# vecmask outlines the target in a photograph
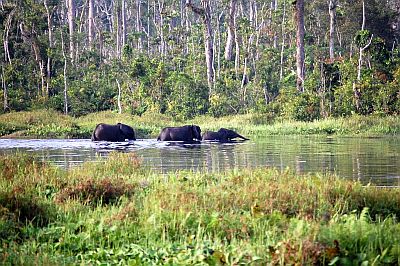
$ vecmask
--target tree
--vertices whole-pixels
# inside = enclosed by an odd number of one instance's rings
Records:
[[[356,106],[356,110],[360,112],[361,106],[361,100],[360,102],[361,95],[361,91],[359,87],[359,84],[361,80],[361,72],[363,61],[363,56],[364,50],[368,48],[370,45],[373,37],[373,33],[370,37],[369,41],[365,42],[365,37],[369,38],[369,31],[365,31],[365,25],[366,21],[365,12],[365,4],[363,0],[362,3],[362,9],[363,11],[361,31],[359,33],[360,38],[360,42],[358,43],[359,47],[359,55],[357,71],[357,80],[353,82],[353,89]]]
[[[296,68],[297,78],[296,87],[299,92],[304,92],[305,69],[305,59],[304,40],[304,36],[305,32],[304,27],[304,0],[298,0],[293,2],[294,8],[295,8],[294,15],[296,27]]]
[[[211,24],[211,11],[210,4],[209,0],[201,0],[202,8],[200,8],[194,5],[191,0],[186,0],[186,6],[190,8],[195,13],[202,17],[204,26],[204,40],[205,38],[204,44],[206,61],[207,69],[207,81],[209,89],[209,95],[211,95],[212,87],[213,89],[214,76],[213,53],[214,55],[213,46],[213,32]]]
[[[329,13],[330,17],[329,32],[329,56],[331,61],[333,62],[334,58],[334,41],[335,35],[334,37],[335,32],[336,14],[337,0],[330,0],[329,3]]]
[[[68,13],[69,34],[69,40],[70,46],[69,44],[70,54],[71,61],[74,62],[75,54],[75,40],[74,42],[75,34],[75,15],[76,13],[75,0],[65,0],[67,1]]]
[[[236,8],[237,0],[230,0],[230,4],[229,13],[227,24],[228,25],[227,32],[227,39],[225,48],[225,52],[224,54],[225,60],[229,61],[233,60],[232,54],[233,52],[233,47],[235,39],[235,29],[236,27],[235,22]]]
[[[94,44],[95,35],[95,31],[94,26],[95,25],[94,16],[95,9],[94,8],[94,0],[90,0],[88,1],[89,5],[89,9],[88,28],[88,33],[89,49],[92,49]]]

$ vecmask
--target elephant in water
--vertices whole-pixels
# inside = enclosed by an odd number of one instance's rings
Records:
[[[157,139],[159,141],[184,141],[191,142],[195,140],[201,140],[201,130],[199,126],[195,125],[184,125],[186,126],[176,127],[167,127],[162,129]]]
[[[202,139],[203,140],[215,141],[224,142],[228,142],[235,138],[240,138],[244,140],[249,140],[249,139],[244,137],[232,130],[226,129],[227,128],[222,128],[217,132],[211,131],[207,131],[203,134]]]
[[[127,125],[120,123],[115,124],[117,125],[113,125],[101,123],[96,126],[96,127],[93,132],[91,138],[92,141],[102,141],[121,142],[126,140],[124,139],[132,140],[136,140],[135,133],[133,128]]]

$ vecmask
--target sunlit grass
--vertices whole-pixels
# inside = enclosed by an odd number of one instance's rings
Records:
[[[270,264],[281,265],[296,264],[303,265],[315,263],[323,264],[354,265],[368,262],[378,264],[389,263],[394,265],[400,262],[400,227],[398,221],[400,213],[400,190],[363,186],[359,183],[325,175],[296,175],[292,172],[268,168],[229,171],[221,173],[207,173],[184,171],[161,175],[140,166],[140,161],[134,154],[114,153],[102,162],[91,162],[67,171],[38,161],[28,155],[18,154],[0,157],[0,264],[24,264],[35,261],[39,264],[134,264],[177,265],[208,264],[212,265],[229,264]]]

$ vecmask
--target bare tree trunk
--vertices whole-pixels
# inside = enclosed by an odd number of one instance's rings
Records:
[[[136,3],[136,30],[138,33],[142,31],[141,13],[141,0],[137,0]],[[142,52],[143,45],[142,41],[142,37],[140,35],[137,41],[137,47],[140,53],[141,52]],[[150,34],[149,32],[148,34]]]
[[[296,58],[297,78],[296,87],[299,92],[304,92],[305,69],[305,64],[304,66],[305,61],[304,40],[304,0],[296,0],[295,3],[295,13],[296,35]]]
[[[115,16],[116,34],[116,39],[115,41],[116,45],[116,49],[117,57],[120,58],[121,56],[121,47],[122,49],[121,40],[122,31],[121,26],[121,6],[119,1],[116,1],[115,4]]]
[[[248,40],[247,47],[247,52],[244,59],[244,65],[242,79],[241,84],[241,88],[243,91],[243,101],[245,101],[247,92],[246,91],[245,85],[248,81],[248,73],[247,75],[248,69],[248,58],[250,55],[251,48],[253,41],[254,34],[251,34]]]
[[[7,62],[8,61],[10,65],[12,63],[10,53],[8,44],[9,38],[9,32],[11,28],[11,25],[12,21],[15,11],[15,9],[13,9],[8,16],[5,25],[5,30],[3,34],[3,44],[4,48],[5,62]]]
[[[240,49],[239,38],[236,27],[235,28],[234,32],[235,50],[235,75],[237,79],[239,76],[240,57]]]
[[[211,11],[210,4],[209,0],[202,0],[202,8],[197,7],[192,4],[190,0],[186,0],[186,6],[191,8],[193,12],[201,16],[202,16],[204,25],[205,52],[207,69],[207,78],[209,90],[209,96],[213,88],[214,75],[213,56],[214,51],[213,50],[213,33],[211,23]]]
[[[271,20],[272,24],[274,23],[274,19],[276,12],[277,14],[278,6],[278,1],[276,0],[272,0],[271,3],[271,11],[273,11],[271,16]],[[278,48],[278,35],[276,30],[274,30],[273,33],[273,46],[274,48]]]
[[[89,9],[88,28],[88,34],[89,48],[91,51],[92,47],[93,49],[95,36],[94,19],[94,11],[95,13],[94,6],[94,0],[88,0],[89,5]]]
[[[220,28],[221,22],[224,12],[221,12],[219,16],[218,15],[217,24],[217,31],[218,41],[219,42],[214,42],[215,45],[217,43],[217,48],[213,49],[216,50],[217,50],[217,68],[216,75],[218,79],[220,76],[220,72],[221,66],[220,61],[221,63],[221,32]]]
[[[64,75],[64,114],[67,115],[68,115],[68,98],[67,91],[68,93],[67,75],[67,57],[65,52],[65,48],[63,35],[62,30],[60,30],[61,34],[61,40],[62,50],[64,62],[63,77]]]
[[[126,0],[121,0],[121,14],[122,32],[121,36],[122,40],[122,47],[124,47],[127,43],[127,22],[126,15],[127,17],[126,8]]]
[[[337,0],[330,0],[329,3],[329,9],[330,21],[329,40],[329,53],[330,59],[333,63],[334,57],[334,44],[335,30],[336,18],[336,14]]]
[[[55,7],[51,10],[49,8],[48,4],[48,0],[44,0],[44,5],[46,9],[48,26],[48,31],[49,49],[52,50],[53,48],[53,32],[52,28],[53,28],[52,18]],[[47,68],[46,79],[46,94],[48,97],[49,93],[49,88],[51,81],[51,57],[51,53],[48,53],[47,58],[47,65],[46,70]]]
[[[7,86],[5,81],[5,77],[4,66],[2,66],[1,81],[3,92],[3,111],[5,112],[9,109],[8,102],[8,93]]]
[[[283,76],[283,72],[284,66],[283,68],[284,61],[284,57],[285,39],[285,25],[286,7],[286,0],[283,0],[283,7],[282,24],[282,40],[280,58],[280,80],[282,80]]]
[[[118,88],[118,95],[117,99],[118,109],[118,113],[121,114],[122,112],[121,96],[121,88],[120,83],[118,79],[116,79],[117,84]]]
[[[166,43],[164,33],[164,12],[165,4],[164,0],[160,1],[161,0],[158,0],[158,7],[160,19],[159,20],[159,24],[160,40],[161,38],[160,45],[160,52],[163,59],[166,55]],[[155,20],[155,24],[157,24],[156,22]]]
[[[150,35],[151,37],[150,30],[150,9],[151,11],[150,4],[150,0],[148,0],[147,3],[147,51],[148,55],[149,55],[151,51],[150,40]],[[137,0],[139,1],[141,0]]]
[[[226,43],[224,56],[227,61],[232,61],[233,59],[233,54],[232,56],[233,51],[233,47],[235,38],[235,27],[236,29],[235,22],[235,17],[237,0],[231,0],[230,3],[229,15],[227,24],[228,24],[227,40]]]
[[[74,42],[75,34],[75,15],[76,13],[75,0],[66,0],[67,2],[68,9],[68,13],[69,33],[69,39],[70,45],[69,43],[70,53],[70,57],[72,62],[74,62],[75,52],[75,40]]]
[[[359,50],[359,55],[357,71],[357,79],[353,84],[353,91],[355,100],[356,108],[357,111],[360,111],[361,107],[361,92],[359,86],[356,85],[359,84],[361,80],[361,74],[363,59],[363,54],[364,50],[368,48],[372,41],[373,35],[372,35],[369,41],[364,47],[360,47]],[[365,27],[366,18],[365,17],[365,4],[363,0],[362,4],[363,14],[361,31],[363,31]]]

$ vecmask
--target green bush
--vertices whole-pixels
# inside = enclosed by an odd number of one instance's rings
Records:
[[[282,108],[283,116],[287,118],[292,119],[299,121],[312,121],[316,119],[320,118],[320,98],[314,94],[308,92],[300,93],[293,89],[287,89],[281,93],[279,100],[282,104]]]

